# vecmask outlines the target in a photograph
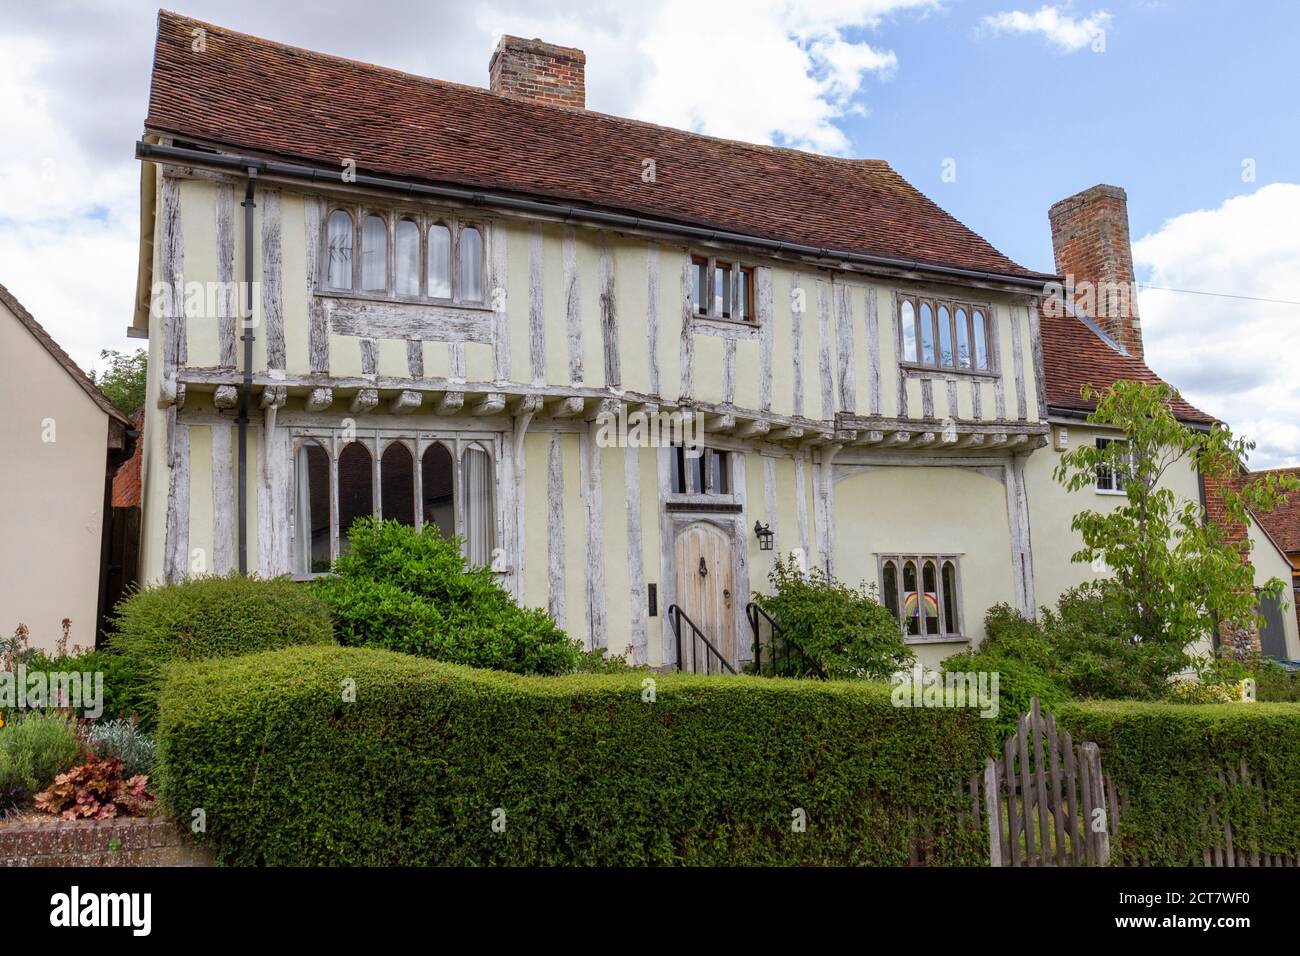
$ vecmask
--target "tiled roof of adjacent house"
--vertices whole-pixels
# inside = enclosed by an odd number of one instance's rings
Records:
[[[1270,512],[1262,512],[1255,515],[1256,519],[1284,552],[1300,552],[1300,493],[1290,493],[1285,502]],[[1300,479],[1300,468],[1292,467],[1272,470],[1269,473],[1286,474]],[[1262,472],[1252,472],[1243,477],[1247,480],[1259,476]]]
[[[142,462],[144,423],[144,410],[140,409],[133,418],[133,425],[138,433],[131,457],[121,464],[113,477],[111,500],[111,507],[140,507],[142,502]]]
[[[94,383],[13,295],[4,286],[0,284],[0,301],[33,336],[68,374],[106,414],[129,427],[131,423],[127,416],[108,400]]]
[[[832,250],[1012,276],[1035,277],[933,203],[880,160],[848,160],[721,139],[604,114],[526,102],[478,88],[440,81],[267,41],[163,11],[159,16],[147,128],[164,133],[331,167],[353,158],[362,172],[414,180],[498,190]],[[655,182],[643,182],[643,161],[654,160]],[[197,28],[205,30],[203,52],[192,49]]]
[[[1163,382],[1143,361],[1110,345],[1082,320],[1071,314],[1051,315],[1045,304],[1040,313],[1046,398],[1050,407],[1090,412],[1095,405],[1081,397],[1084,385],[1103,390],[1119,380],[1131,380],[1152,384]],[[1179,397],[1170,406],[1180,421],[1200,424],[1212,424],[1217,420]]]

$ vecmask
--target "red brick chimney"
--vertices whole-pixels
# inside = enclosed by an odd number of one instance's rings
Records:
[[[522,100],[580,110],[585,109],[585,54],[581,50],[553,45],[537,39],[528,40],[503,34],[489,63],[490,89],[495,93]]]
[[[1103,329],[1132,355],[1141,358],[1144,352],[1138,313],[1125,190],[1115,186],[1097,185],[1053,205],[1049,211],[1056,271],[1066,277],[1067,290],[1073,285],[1074,305],[1094,318]]]

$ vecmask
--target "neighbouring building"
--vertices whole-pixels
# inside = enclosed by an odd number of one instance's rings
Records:
[[[1048,308],[1052,276],[1020,267],[930,201],[880,160],[855,161],[717,139],[586,110],[582,51],[503,36],[491,61],[489,89],[452,84],[290,47],[162,12],[143,139],[140,287],[132,334],[149,337],[151,371],[143,456],[142,579],[234,570],[308,577],[330,567],[356,517],[372,513],[461,535],[471,560],[492,566],[519,601],[543,608],[582,641],[658,667],[678,664],[677,633],[685,631],[683,666],[718,665],[694,637],[696,628],[731,667],[752,655],[746,605],[781,554],[876,587],[927,665],[982,639],[985,610],[1002,601],[1029,613],[1098,571],[1072,563],[1071,516],[1117,490],[1109,475],[1090,494],[1068,495],[1050,474],[1065,448],[1109,437],[1086,424],[1079,386],[1155,376],[1144,364],[1136,309]],[[1132,277],[1123,191],[1099,186],[1052,208],[1058,271],[1093,283]],[[666,442],[610,441],[610,421],[678,428]],[[1182,496],[1201,494],[1192,464],[1171,479]],[[1181,402],[1175,410],[1189,427],[1211,428],[1213,418]],[[685,447],[700,425],[705,449],[697,459]],[[240,320],[248,278],[254,322]]]
[[[69,621],[68,646],[93,647],[110,604],[104,568],[111,544],[110,489],[115,470],[132,453],[135,435],[130,421],[104,395],[7,289],[0,285],[0,399],[7,411],[0,428],[5,453],[0,456],[0,494],[5,502],[0,527],[0,636],[10,637],[21,623],[28,628],[30,647],[53,651],[63,632],[63,621]]]

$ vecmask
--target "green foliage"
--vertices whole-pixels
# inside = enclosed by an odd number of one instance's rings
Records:
[[[27,673],[77,672],[83,674],[103,673],[102,719],[137,717],[152,709],[151,698],[143,689],[146,684],[144,666],[135,660],[108,650],[96,650],[77,655],[54,657],[40,654],[25,663]]]
[[[156,798],[148,791],[148,779],[145,775],[127,776],[122,763],[114,759],[105,760],[92,757],[82,764],[58,776],[48,788],[35,796],[35,807],[68,820],[87,819],[111,819],[121,816],[144,816],[152,809]]]
[[[102,350],[99,357],[108,361],[108,368],[102,373],[92,373],[91,378],[98,386],[103,394],[120,410],[130,418],[144,405],[147,380],[147,350],[139,349],[133,353],[127,354],[114,350]]]
[[[47,786],[62,772],[74,765],[82,750],[74,722],[58,715],[30,714],[7,721],[0,728],[0,813],[26,803],[30,797]]]
[[[652,701],[639,673],[534,677],[468,668],[371,649],[302,647],[235,659],[171,666],[161,704],[158,774],[165,809],[185,820],[199,805],[207,810],[207,841],[224,863],[280,865],[693,865],[907,864],[912,835],[929,831],[933,862],[977,865],[986,858],[985,839],[955,821],[970,799],[958,794],[992,746],[991,725],[970,710],[895,708],[884,684],[656,674]],[[343,702],[340,685],[355,680],[355,703]],[[797,832],[795,810],[806,815],[806,832]]]
[[[140,730],[138,723],[131,720],[112,719],[96,721],[85,730],[84,735],[87,747],[99,759],[115,759],[121,762],[126,776],[147,775],[151,772],[155,755],[155,745],[152,737]]]
[[[1215,800],[1220,823],[1231,822],[1235,846],[1263,853],[1300,853],[1300,705],[1271,703],[1192,705],[1099,701],[1062,704],[1055,712],[1059,723],[1070,731],[1075,741],[1092,740],[1100,746],[1103,769],[1114,781],[1126,801],[1117,840],[1111,842],[1116,861],[1126,865],[1201,866],[1209,821],[1205,808]],[[1260,774],[1267,787],[1220,789],[1220,771],[1238,772],[1243,759],[1251,772]]]
[[[434,524],[417,529],[394,522],[367,518],[354,523],[350,532],[351,549],[336,561],[333,575],[315,580],[312,588],[332,613],[341,644],[389,649],[445,661],[521,673],[556,674],[572,672],[580,665],[581,643],[569,638],[541,609],[519,607],[495,579],[491,569],[467,566],[457,539],[443,538]]]
[[[609,674],[633,672],[633,671],[646,672],[650,668],[643,666],[637,666],[628,662],[625,655],[607,654],[604,650],[597,649],[582,652],[576,673],[591,674]]]
[[[124,685],[122,693],[133,705],[145,730],[153,727],[160,665],[169,661],[226,657],[297,644],[334,643],[329,610],[305,587],[284,577],[270,580],[231,575],[223,577],[197,577],[178,584],[155,586],[134,592],[117,605],[115,631],[108,641],[112,652],[126,660],[120,671]]]
[[[778,622],[785,641],[802,651],[805,657],[817,663],[826,677],[837,679],[885,679],[911,665],[914,657],[906,645],[897,618],[876,600],[874,585],[861,584],[857,589],[832,579],[816,567],[804,573],[793,559],[778,559],[769,577],[773,594],[754,594],[757,604]],[[781,657],[782,676],[807,676],[816,672],[795,654]]]
[[[1113,573],[1115,586],[1106,593],[1110,614],[1124,618],[1122,632],[1173,645],[1179,650],[1213,633],[1216,619],[1228,628],[1258,626],[1253,570],[1240,559],[1249,542],[1234,543],[1217,522],[1207,522],[1200,501],[1180,500],[1162,481],[1173,467],[1199,467],[1206,481],[1221,489],[1228,522],[1244,525],[1248,510],[1271,511],[1283,493],[1300,488],[1296,478],[1271,472],[1239,488],[1234,484],[1254,443],[1233,438],[1226,426],[1198,432],[1179,423],[1168,406],[1177,396],[1168,386],[1119,381],[1103,393],[1084,387],[1083,396],[1097,405],[1088,422],[1118,429],[1125,439],[1100,447],[1084,443],[1062,457],[1054,475],[1070,492],[1092,487],[1100,468],[1122,475],[1124,496],[1116,508],[1103,512],[1085,510],[1075,515],[1071,527],[1082,535],[1084,546],[1072,557],[1079,562],[1103,560]],[[1279,594],[1284,582],[1272,578],[1262,590]]]
[[[1274,661],[1261,659],[1248,666],[1248,675],[1256,680],[1256,700],[1263,702],[1300,702],[1300,672],[1288,670]]]
[[[1157,700],[1166,697],[1170,678],[1188,666],[1190,660],[1179,648],[1167,642],[1136,640],[1122,629],[1130,622],[1127,615],[1117,612],[1111,598],[1115,585],[1107,580],[1069,590],[1060,597],[1056,611],[1042,607],[1038,621],[1028,621],[1007,604],[996,605],[987,612],[985,623],[987,637],[978,649],[945,659],[944,671],[998,671],[1000,675],[1001,722],[1027,710],[1030,698],[1038,697],[1045,707],[1067,699],[1124,699]]]

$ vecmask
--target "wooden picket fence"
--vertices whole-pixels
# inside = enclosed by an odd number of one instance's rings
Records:
[[[961,812],[959,823],[985,833],[992,867],[1143,865],[1143,861],[1112,853],[1112,841],[1117,847],[1120,819],[1127,809],[1127,801],[1103,769],[1099,747],[1094,742],[1074,742],[1068,730],[1058,729],[1053,715],[1042,713],[1038,699],[1033,699],[1030,711],[1019,718],[1016,731],[1005,740],[1001,759],[989,758],[983,772],[972,775],[963,798],[969,800],[970,813]],[[1267,782],[1242,761],[1238,768],[1218,771],[1219,796],[1200,810],[1203,818],[1203,865],[1209,867],[1256,866],[1298,866],[1295,854],[1266,854],[1239,845],[1225,808],[1231,792],[1244,788],[1264,803]]]
[[[1099,748],[1092,742],[1075,743],[1068,731],[1058,731],[1053,714],[1044,715],[1035,697],[1029,712],[1020,716],[1016,732],[1005,740],[1001,759],[989,758],[983,773],[970,777],[971,824],[987,830],[991,866],[1105,866],[1111,861],[1110,839],[1117,831],[1120,808],[1118,793],[1102,768]]]

